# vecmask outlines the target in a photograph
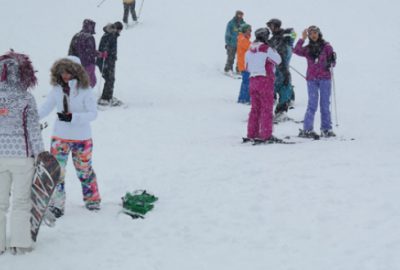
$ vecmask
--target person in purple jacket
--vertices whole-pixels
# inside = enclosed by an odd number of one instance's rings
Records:
[[[295,54],[306,58],[308,65],[306,78],[308,89],[308,103],[303,126],[303,130],[300,130],[299,136],[301,137],[318,139],[319,135],[313,130],[314,122],[314,118],[318,105],[318,100],[320,104],[321,120],[321,136],[326,137],[332,137],[336,136],[332,129],[330,106],[331,88],[331,68],[335,66],[336,62],[336,55],[331,45],[323,39],[323,36],[320,30],[317,26],[311,26],[303,31],[302,38],[298,40],[293,52]],[[304,46],[303,45],[308,36],[309,40],[308,45]]]
[[[96,45],[94,36],[95,32],[95,22],[90,19],[85,19],[83,22],[82,30],[74,35],[71,41],[69,49],[68,55],[72,55],[78,57],[85,69],[89,76],[90,82],[90,86],[92,87],[96,86],[95,66],[97,56],[98,57],[107,57],[104,55],[99,53],[96,49]]]

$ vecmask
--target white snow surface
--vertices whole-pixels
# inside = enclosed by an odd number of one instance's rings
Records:
[[[13,256],[8,253],[0,256],[0,270],[56,270],[85,269],[110,270],[124,269],[191,270],[266,270],[400,270],[400,202],[399,165],[400,129],[398,125],[400,92],[399,62],[400,58],[399,2],[395,0],[336,1],[318,0],[289,1],[243,0],[148,0],[144,2],[139,25],[122,33],[119,39],[116,75],[115,96],[126,102],[128,108],[115,108],[99,112],[99,118],[93,123],[94,165],[102,198],[102,210],[97,213],[88,212],[83,206],[80,184],[69,160],[66,179],[67,201],[65,216],[59,219],[55,228],[42,227],[34,252],[23,256]],[[244,11],[246,21],[255,28],[264,27],[267,20],[276,17],[283,21],[283,27],[294,27],[300,38],[303,29],[312,24],[318,25],[339,56],[335,72],[338,125],[334,130],[342,140],[307,141],[293,145],[272,145],[254,146],[241,144],[241,137],[245,136],[249,106],[236,104],[241,82],[221,75],[225,61],[224,34],[226,25],[238,8]],[[33,92],[40,106],[49,90],[49,69],[54,61],[66,55],[71,37],[80,30],[83,19],[90,18],[96,21],[96,40],[98,45],[104,24],[122,19],[122,1],[108,0],[98,9],[99,0],[30,1],[0,0],[2,13],[0,20],[0,52],[5,53],[10,48],[30,55],[38,72],[39,85]],[[145,189],[159,197],[154,209],[141,221],[119,213],[122,195],[136,189]],[[303,78],[292,72],[297,97],[295,110],[289,110],[289,116],[302,120],[307,103],[306,84]],[[279,137],[296,136],[301,124],[285,123],[274,127],[274,134]],[[293,56],[291,65],[305,74],[306,64],[304,58]],[[47,119],[50,125],[42,134],[48,148],[55,113]],[[319,111],[314,128],[319,130]]]

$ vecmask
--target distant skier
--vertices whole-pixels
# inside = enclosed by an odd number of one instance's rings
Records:
[[[241,28],[241,33],[239,33],[237,45],[237,63],[238,69],[242,76],[242,81],[239,95],[238,99],[238,103],[248,104],[250,103],[249,86],[249,72],[246,71],[245,62],[245,54],[249,48],[251,44],[250,37],[251,39],[251,32],[252,30],[250,24],[243,24]]]
[[[247,70],[250,74],[250,82],[251,110],[249,115],[247,131],[247,138],[244,138],[244,141],[253,140],[257,140],[263,142],[273,142],[277,139],[272,135],[273,127],[273,110],[274,96],[275,66],[281,63],[281,57],[275,49],[271,48],[268,44],[268,40],[270,32],[267,28],[260,28],[255,33],[256,40],[251,45],[245,56]]]
[[[234,18],[229,21],[226,28],[225,37],[225,48],[227,52],[227,61],[224,70],[227,75],[233,75],[233,67],[235,59],[236,52],[237,46],[237,39],[238,35],[241,25],[245,24],[245,21],[243,19],[244,14],[242,11],[238,10],[235,14]],[[238,71],[237,66],[235,70],[237,73]]]
[[[89,85],[89,78],[78,58],[74,56],[69,56],[56,61],[51,68],[51,85],[54,87],[48,95],[46,100],[39,110],[39,114],[42,119],[47,116],[56,108],[57,115],[51,140],[51,152],[56,158],[63,169],[61,183],[57,186],[50,203],[50,210],[56,218],[60,217],[64,214],[66,193],[65,192],[65,170],[70,152],[72,153],[73,164],[81,184],[83,199],[85,206],[88,210],[99,210],[101,200],[98,188],[96,175],[92,167],[92,153],[93,145],[91,127],[90,123],[96,119],[97,115],[97,108],[95,96]]]
[[[123,28],[123,24],[119,21],[112,24],[108,24],[103,28],[104,32],[99,45],[99,51],[104,55],[104,59],[97,59],[97,64],[101,71],[102,75],[105,80],[103,91],[101,97],[98,101],[98,104],[105,106],[109,105],[114,106],[118,106],[122,104],[122,102],[113,96],[114,91],[115,75],[115,66],[117,59],[117,40]]]
[[[31,205],[31,187],[34,171],[34,160],[44,149],[40,128],[39,117],[34,96],[27,90],[36,86],[37,82],[34,69],[29,58],[26,55],[10,52],[0,57],[0,255],[6,251],[6,232],[9,231],[10,250],[14,254],[22,254],[32,250],[32,242],[30,229]],[[9,227],[6,231],[7,223],[7,216],[9,216]],[[10,200],[10,193],[12,204],[9,212]]]
[[[128,21],[129,13],[131,13],[132,18],[133,22],[137,22],[137,17],[136,12],[135,10],[136,0],[123,0],[124,13],[123,16],[123,21],[127,27],[128,25]]]
[[[95,32],[95,22],[90,19],[85,19],[82,26],[82,30],[74,35],[70,43],[68,55],[76,56],[80,58],[81,62],[88,74],[90,79],[90,86],[93,87],[96,85],[95,67],[96,67],[96,57],[101,56],[96,49],[96,45],[94,36]]]
[[[318,137],[318,134],[313,130],[314,118],[318,105],[318,100],[320,104],[321,120],[321,135],[324,137],[329,137],[336,136],[332,129],[330,106],[331,88],[331,74],[330,69],[336,65],[336,56],[331,45],[323,39],[323,36],[320,30],[317,26],[311,26],[303,31],[302,36],[298,41],[293,52],[297,55],[307,58],[307,75],[306,75],[308,90],[308,103],[305,115],[303,129],[298,136],[303,137],[308,137],[313,138]],[[303,47],[303,45],[308,36],[309,40],[309,44]]]
[[[276,78],[274,87],[275,89],[275,93],[278,97],[278,103],[275,109],[275,121],[280,121],[284,120],[287,116],[286,114],[288,110],[293,93],[293,87],[291,81],[291,76],[289,66],[292,54],[292,48],[295,37],[294,29],[285,29],[287,30],[281,28],[282,22],[278,19],[272,19],[267,22],[267,25],[271,31],[273,35],[269,42],[271,46],[277,50],[280,55],[282,60],[281,64],[277,67],[276,74],[275,72]]]

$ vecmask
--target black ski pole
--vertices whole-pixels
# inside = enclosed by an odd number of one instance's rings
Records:
[[[101,73],[101,78],[99,79],[98,86],[98,97],[99,95],[101,99],[101,96],[100,89],[103,77],[104,71],[105,58],[102,58]]]
[[[290,64],[289,67],[302,77],[305,79],[306,79],[306,76],[305,76],[299,71],[292,66]]]
[[[99,7],[107,0],[103,0],[96,6]]]

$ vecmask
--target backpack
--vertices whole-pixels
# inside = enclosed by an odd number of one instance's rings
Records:
[[[290,46],[293,47],[295,39],[296,39],[297,35],[293,28],[288,28],[283,30],[283,35],[285,43]]]

